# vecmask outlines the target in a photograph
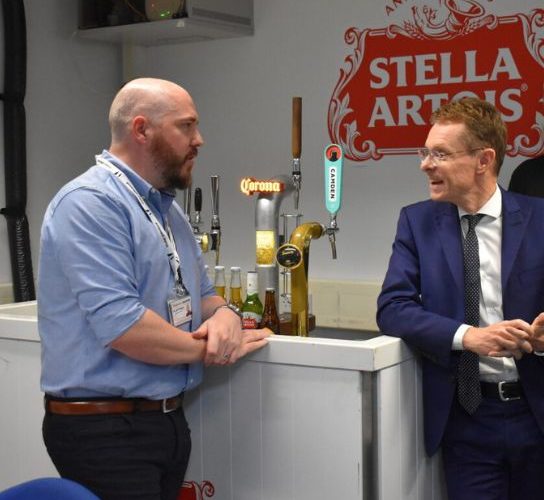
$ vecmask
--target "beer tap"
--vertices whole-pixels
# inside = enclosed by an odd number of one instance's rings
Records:
[[[341,207],[342,195],[342,181],[343,159],[342,149],[336,144],[330,144],[325,148],[324,153],[325,180],[324,184],[325,188],[325,204],[330,216],[330,222],[326,230],[331,246],[333,260],[337,258],[336,245],[336,233],[339,229],[337,225],[337,214]]]
[[[202,192],[201,188],[197,187],[194,194],[195,196],[195,217],[193,227],[195,233],[199,233],[200,231],[201,218],[202,202]]]
[[[209,249],[209,236],[207,232],[200,232],[202,203],[202,190],[199,188],[195,188],[195,216],[193,220],[190,207],[191,203],[191,185],[185,190],[184,208],[193,231],[194,236],[203,253],[206,253]]]
[[[293,97],[292,102],[292,157],[293,155],[292,164],[292,176],[294,187],[295,185],[294,200],[295,209],[298,213],[299,205],[301,186],[301,129],[302,97]]]
[[[211,189],[212,211],[211,232],[210,230],[211,242],[211,247],[210,249],[216,252],[216,265],[218,265],[220,256],[221,232],[219,213],[219,175],[215,175],[211,177]]]
[[[297,336],[308,336],[310,329],[310,322],[308,292],[309,250],[311,240],[320,238],[326,230],[323,225],[317,222],[310,222],[299,225],[293,232],[288,243],[281,246],[278,250],[276,256],[278,263],[291,271],[291,282],[292,286],[291,293],[291,334]]]

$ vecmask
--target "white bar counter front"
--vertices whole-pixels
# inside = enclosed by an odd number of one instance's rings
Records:
[[[226,500],[441,500],[446,498],[439,457],[427,458],[423,448],[420,372],[417,360],[401,340],[373,333],[319,328],[308,338],[273,336],[265,348],[248,356],[234,366],[206,368],[203,385],[187,394],[184,405],[191,430],[193,447],[182,498]],[[0,305],[0,392],[3,403],[0,415],[0,490],[33,478],[57,475],[42,442],[43,396],[39,388],[40,354],[35,302]]]

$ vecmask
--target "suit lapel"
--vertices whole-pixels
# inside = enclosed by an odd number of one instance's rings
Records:
[[[501,188],[502,194],[503,219],[502,224],[502,247],[501,251],[502,255],[501,264],[501,280],[503,293],[507,283],[521,243],[525,234],[530,214],[530,209],[523,212],[516,200],[510,193],[506,192]]]
[[[448,203],[436,203],[435,221],[437,232],[440,239],[443,251],[455,282],[461,292],[463,291],[463,262],[460,224],[459,222],[458,211],[455,205]]]

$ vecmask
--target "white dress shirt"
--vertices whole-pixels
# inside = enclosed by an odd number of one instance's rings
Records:
[[[484,327],[498,322],[503,321],[502,289],[501,280],[501,252],[502,230],[502,196],[498,185],[493,195],[477,212],[484,215],[475,228],[479,246],[480,270],[480,317],[479,326]],[[480,356],[480,379],[487,382],[512,381],[518,380],[518,374],[513,357],[496,357]],[[470,325],[463,324],[458,329],[453,338],[452,350],[463,350],[463,338]],[[469,213],[458,207],[459,215],[461,219],[461,228],[464,238],[468,230],[468,221],[462,218]]]

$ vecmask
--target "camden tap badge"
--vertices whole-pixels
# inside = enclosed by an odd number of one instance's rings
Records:
[[[331,141],[341,146],[346,158],[358,162],[381,158],[385,155],[412,154],[425,142],[431,112],[445,102],[467,96],[475,96],[493,103],[501,112],[508,127],[508,155],[536,156],[544,153],[544,9],[536,9],[527,14],[520,13],[499,17],[487,12],[480,2],[473,0],[437,0],[434,8],[428,3],[403,0],[387,0],[385,9],[386,15],[392,17],[400,12],[405,17],[383,29],[359,29],[353,26],[345,32],[345,42],[354,49],[346,59],[329,104],[328,127]]]

